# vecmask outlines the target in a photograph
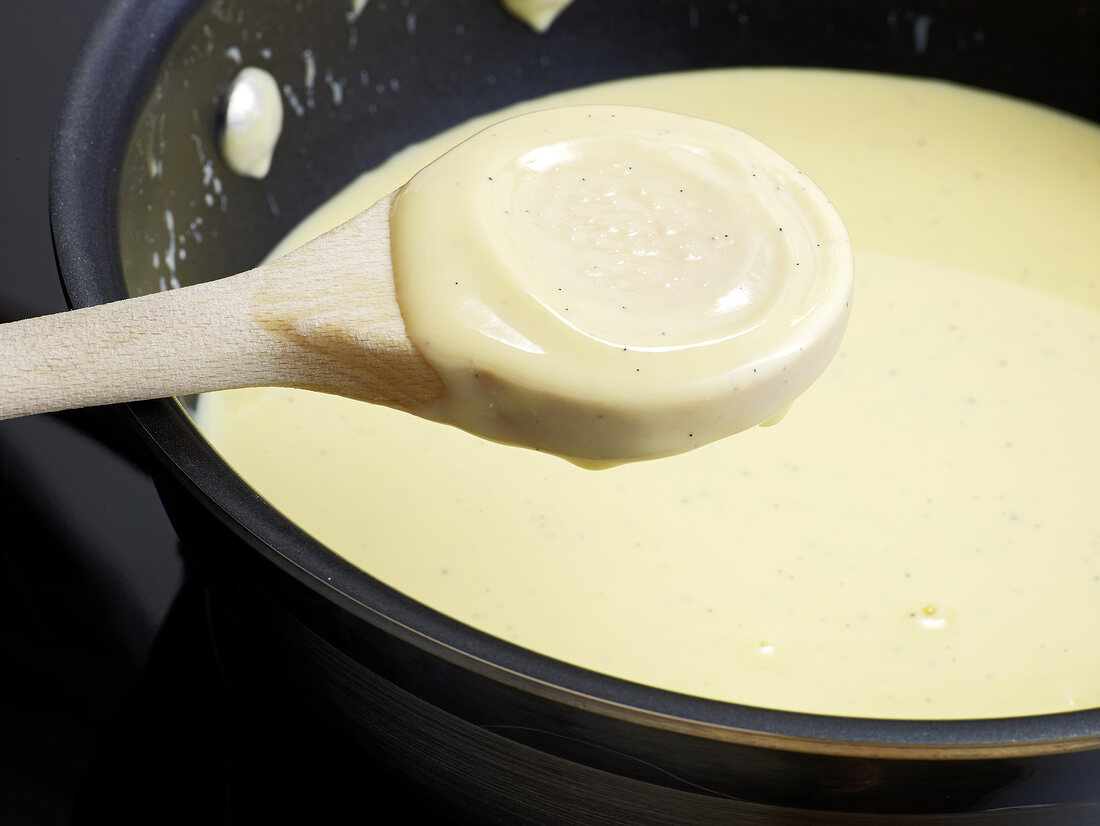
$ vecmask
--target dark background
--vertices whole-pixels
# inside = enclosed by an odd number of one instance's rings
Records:
[[[71,421],[36,417],[0,423],[0,826],[68,824],[76,810],[79,823],[190,823],[315,822],[321,818],[294,817],[264,789],[256,789],[239,766],[278,759],[224,700],[202,631],[202,602],[192,584],[185,585],[177,543],[152,484],[140,466],[97,443]],[[0,267],[0,319],[62,311],[66,306],[54,265],[48,218],[49,153],[61,95],[84,36],[106,0],[0,0]],[[385,790],[398,790],[397,780],[375,778],[362,800],[376,803]],[[276,736],[299,753],[316,754],[305,734],[296,739],[281,729]],[[304,791],[339,788],[333,777],[298,778]],[[403,820],[415,818],[413,801],[402,799]],[[444,823],[446,816],[433,811],[429,822]]]
[[[67,423],[48,416],[0,422],[0,823],[7,825],[69,823],[78,789],[117,714],[129,696],[183,578],[174,535],[150,481],[143,471]],[[66,305],[54,263],[48,216],[49,151],[63,88],[84,37],[106,0],[0,0],[0,319],[65,310]]]

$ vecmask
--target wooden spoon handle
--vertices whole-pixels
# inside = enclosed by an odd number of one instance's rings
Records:
[[[0,419],[58,410],[160,397],[267,382],[274,378],[264,360],[256,357],[261,343],[242,305],[244,297],[235,276],[230,279],[12,323],[0,326]]]
[[[0,419],[56,410],[196,393],[236,387],[278,385],[322,391],[415,411],[441,397],[443,383],[408,338],[395,293],[389,247],[390,196],[319,239],[254,270],[207,283],[0,326]]]

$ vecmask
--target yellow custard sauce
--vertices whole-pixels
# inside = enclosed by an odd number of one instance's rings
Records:
[[[854,260],[847,230],[824,193],[790,162],[748,135],[722,124],[650,108],[590,105],[552,108],[498,122],[434,161],[399,190],[389,213],[394,287],[407,334],[446,387],[442,397],[410,411],[501,442],[552,452],[590,467],[682,453],[780,416],[823,371],[839,345],[850,311]]]
[[[856,296],[849,327],[836,359],[776,427],[754,429],[679,456],[592,472],[532,451],[504,446],[388,409],[301,391],[266,389],[210,394],[201,400],[197,421],[213,444],[259,493],[325,544],[387,584],[461,621],[550,656],[630,680],[705,697],[782,709],[887,718],[965,718],[1044,713],[1100,706],[1100,512],[1095,503],[1100,440],[1100,128],[1006,98],[936,83],[838,71],[726,70],[638,79],[584,89],[496,113],[408,150],[337,197],[286,241],[285,250],[364,208],[455,144],[494,120],[526,110],[584,103],[646,105],[726,123],[759,139],[798,165],[827,193],[846,223],[855,250]]]

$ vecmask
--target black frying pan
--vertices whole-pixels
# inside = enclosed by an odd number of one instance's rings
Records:
[[[77,307],[161,288],[149,265],[169,210],[180,227],[202,216],[204,243],[192,245],[173,273],[181,283],[250,268],[300,219],[361,171],[379,163],[395,150],[472,116],[551,91],[634,74],[727,65],[828,66],[940,77],[1040,101],[1094,120],[1100,119],[1100,10],[1092,3],[1058,0],[1015,6],[969,0],[899,2],[799,0],[578,0],[545,35],[535,35],[488,0],[372,0],[355,21],[343,0],[118,0],[101,20],[72,79],[54,151],[51,199],[55,247],[67,294]],[[133,405],[128,411],[155,456],[163,499],[208,590],[211,629],[242,711],[276,728],[289,720],[328,731],[346,745],[340,760],[383,759],[456,818],[475,823],[585,823],[882,822],[884,817],[935,813],[962,823],[1047,817],[1100,822],[1100,711],[983,721],[881,721],[796,714],[702,700],[603,677],[493,639],[418,605],[341,561],[259,500],[209,449],[176,400]],[[231,46],[293,85],[303,116],[289,110],[276,164],[262,184],[229,174],[213,150],[221,96],[238,67],[224,52]],[[350,81],[340,106],[320,84],[311,99],[302,82],[304,48],[312,48],[321,70]],[[208,160],[225,190],[211,206],[198,168]],[[164,165],[154,174],[148,161],[151,146]],[[354,788],[325,791],[355,799]],[[285,758],[323,762],[326,754]]]

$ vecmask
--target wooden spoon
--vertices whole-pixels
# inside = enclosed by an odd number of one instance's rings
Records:
[[[391,195],[328,233],[272,262],[228,278],[83,309],[0,325],[0,418],[250,386],[285,386],[333,393],[407,410],[436,401],[445,392],[440,378],[408,338],[396,298],[390,252]]]
[[[852,267],[847,232],[828,200],[794,166],[760,143],[726,126],[657,110],[615,106],[584,106],[529,113],[485,129],[429,165],[400,190],[395,251],[390,243],[396,193],[280,259],[227,279],[0,326],[0,417],[253,386],[281,386],[325,392],[401,409],[490,439],[553,453],[593,467],[671,455],[757,425],[791,403],[820,374],[838,346],[849,314]],[[532,145],[558,152],[562,142],[576,141],[594,172],[528,178]],[[636,261],[636,244],[661,251],[657,278],[645,266],[592,280],[588,263]],[[757,245],[777,244],[779,266],[762,281],[754,268]],[[416,336],[410,336],[399,305],[391,254],[398,259]],[[663,292],[665,276],[703,291],[699,302]],[[681,198],[670,189],[654,208],[648,174],[661,194],[671,176],[680,176]],[[575,236],[576,206],[594,210],[582,223],[594,229]],[[707,258],[708,269],[681,274],[680,264]],[[617,241],[620,226],[641,233],[645,241]],[[603,165],[626,151],[638,166]],[[758,169],[767,172],[767,198],[753,182]],[[732,220],[744,244],[722,241]],[[748,282],[747,298],[716,314]],[[656,228],[650,212],[670,207]],[[713,194],[712,178],[734,195]],[[802,229],[776,239],[787,222]],[[459,220],[438,220],[441,208]],[[746,213],[745,197],[759,209]],[[498,245],[494,239],[527,239]]]

